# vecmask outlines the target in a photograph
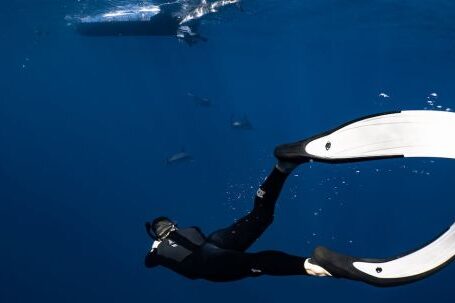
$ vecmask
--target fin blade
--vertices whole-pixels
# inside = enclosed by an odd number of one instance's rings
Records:
[[[337,162],[344,161],[349,162],[392,157],[428,157],[455,158],[455,139],[452,135],[455,131],[455,113],[438,111],[401,111],[403,112],[390,113],[371,116],[345,124],[333,130],[306,140],[304,144],[305,152],[314,159],[324,162]]]

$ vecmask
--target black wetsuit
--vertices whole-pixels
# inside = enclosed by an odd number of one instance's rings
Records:
[[[206,238],[197,227],[175,230],[153,250],[146,255],[145,262],[146,267],[162,265],[180,274],[192,279],[204,279],[214,281],[229,281],[264,275],[305,275],[304,262],[306,258],[291,255],[277,251],[263,251],[255,253],[245,252],[262,234],[273,221],[275,205],[287,175],[275,168],[258,190],[255,198],[253,210],[248,214],[230,226],[217,231]]]

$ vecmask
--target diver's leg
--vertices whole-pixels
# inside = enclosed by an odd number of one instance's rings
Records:
[[[221,249],[212,245],[211,247],[206,246],[199,252],[204,261],[199,266],[198,271],[201,277],[209,280],[221,282],[222,281],[230,281],[242,279],[248,277],[254,277],[264,275],[282,276],[293,275],[308,275],[305,265],[306,258],[302,257],[294,256],[278,251],[265,251],[254,253],[248,253],[231,250]]]
[[[275,205],[287,177],[292,169],[296,166],[291,164],[288,168],[280,162],[273,170],[257,191],[254,203],[254,207],[251,212],[230,226],[212,233],[209,237],[210,242],[221,248],[234,250],[243,251],[253,244],[256,240],[266,229],[273,221]]]
[[[307,258],[290,255],[279,251],[273,251],[271,250],[248,254],[250,261],[250,265],[252,273],[278,276],[297,275],[308,275],[307,271],[304,265]]]

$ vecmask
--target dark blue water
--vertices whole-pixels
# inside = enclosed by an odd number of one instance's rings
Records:
[[[15,0],[1,3],[0,16],[0,302],[281,302],[286,301],[309,302],[429,302],[452,302],[453,264],[423,282],[392,289],[379,289],[349,281],[300,277],[264,277],[225,284],[187,280],[165,269],[146,270],[142,260],[150,245],[142,223],[160,214],[175,218],[181,226],[198,225],[207,233],[230,223],[250,209],[255,188],[275,163],[271,154],[275,144],[304,138],[362,115],[398,109],[422,109],[428,106],[427,97],[435,91],[441,110],[455,107],[455,4],[451,1],[338,1],[243,1],[244,13],[232,8],[207,19],[198,29],[209,41],[190,47],[171,37],[133,37],[91,38],[79,36],[64,18],[113,5],[103,1],[42,0],[38,1]],[[402,253],[429,241],[453,222],[455,211],[453,196],[455,161],[408,159],[372,162],[353,165],[307,165],[298,169],[288,182],[280,200],[274,224],[251,250],[274,249],[307,256],[317,244],[350,254],[369,257],[384,257]],[[231,115],[248,116],[255,128],[251,131],[234,131],[229,126]],[[167,167],[164,160],[184,147],[195,161]],[[212,99],[213,108],[196,107],[187,92]],[[384,91],[390,98],[378,97]]]

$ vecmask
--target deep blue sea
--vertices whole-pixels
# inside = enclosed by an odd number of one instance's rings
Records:
[[[144,229],[144,222],[160,215],[170,216],[182,226],[199,225],[207,234],[234,221],[250,209],[256,188],[274,165],[273,149],[276,144],[302,139],[364,115],[393,110],[430,108],[449,111],[455,107],[455,2],[447,0],[329,0],[313,1],[243,0],[242,10],[232,7],[202,19],[198,30],[208,41],[189,46],[173,37],[87,37],[77,34],[67,17],[95,13],[132,1],[80,0],[3,0],[0,7],[0,302],[183,302],[187,303],[280,302],[453,302],[454,264],[425,280],[397,288],[381,289],[345,280],[302,277],[263,277],[222,284],[188,280],[166,269],[146,269],[142,263],[151,243]],[[397,255],[425,244],[451,225],[455,218],[454,183],[455,161],[437,159],[398,159],[351,164],[306,164],[290,176],[279,202],[274,223],[250,250],[275,249],[307,257],[318,244],[348,254],[366,257],[387,257]],[[231,117],[248,117],[255,129],[247,131],[231,129]],[[166,158],[184,149],[194,160],[166,166]],[[212,100],[213,107],[197,106],[188,93]]]

